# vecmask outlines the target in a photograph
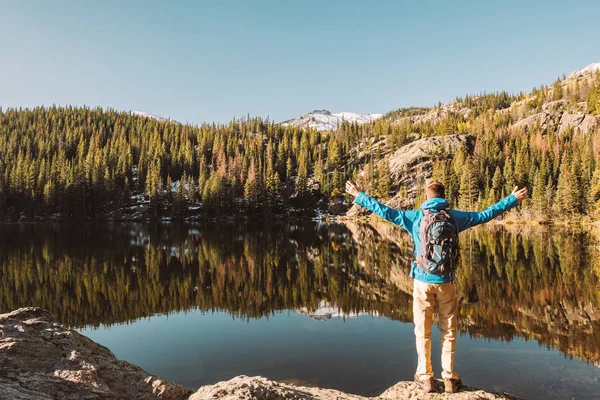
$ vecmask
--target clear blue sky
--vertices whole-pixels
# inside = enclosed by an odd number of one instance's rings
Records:
[[[558,76],[600,60],[600,1],[462,1],[244,0],[234,1],[72,0],[0,0],[0,106],[74,105],[107,106],[122,110],[141,110],[184,122],[225,121],[248,114],[281,121],[321,107],[332,111],[383,112],[409,105],[429,106],[454,99],[458,95],[500,90],[516,92],[552,82]]]

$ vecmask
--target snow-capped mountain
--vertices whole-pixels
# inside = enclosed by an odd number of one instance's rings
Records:
[[[332,113],[326,110],[315,110],[291,120],[282,122],[283,127],[284,126],[311,127],[321,131],[328,130],[334,130],[341,125],[343,121],[347,121],[351,123],[355,122],[359,124],[367,123],[377,119],[383,116],[383,114],[377,113],[365,114],[361,114],[349,112]]]
[[[169,119],[155,115],[150,113],[139,111],[132,111],[132,114],[135,115],[148,118],[154,119],[160,121],[165,121],[169,120]]]
[[[322,321],[326,321],[332,318],[353,318],[365,315],[376,315],[377,317],[378,313],[357,312],[343,313],[341,309],[328,303],[324,301],[320,301],[317,309],[313,312],[309,311],[308,307],[302,307],[295,310],[296,312],[307,316],[315,320]]]
[[[569,76],[569,78],[573,78],[576,77],[581,76],[587,73],[592,73],[598,70],[600,70],[600,63],[593,63],[591,64],[590,64],[584,68],[583,69],[572,72]]]

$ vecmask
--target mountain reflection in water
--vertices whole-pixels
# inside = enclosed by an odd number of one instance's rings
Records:
[[[302,307],[296,311],[301,314],[306,315],[311,318],[315,320],[324,321],[330,320],[332,318],[341,318],[345,319],[358,317],[364,315],[374,315],[374,313],[364,312],[356,312],[344,313],[341,309],[323,301],[321,301],[318,306],[316,310],[312,310],[307,307]]]
[[[26,306],[38,306],[48,309],[62,321],[74,327],[109,325],[182,310],[225,311],[234,317],[247,319],[267,317],[280,310],[294,310],[311,315],[326,306],[332,306],[331,314],[354,316],[367,313],[407,322],[412,320],[411,279],[407,277],[412,248],[409,236],[391,224],[323,224],[308,222],[295,225],[283,224],[258,225],[254,224],[26,224],[0,225],[0,313]],[[536,340],[541,344],[586,361],[600,364],[600,300],[598,256],[594,238],[587,233],[546,228],[527,230],[497,227],[476,229],[462,234],[460,266],[456,282],[461,296],[459,330],[473,336],[509,341],[517,337]]]

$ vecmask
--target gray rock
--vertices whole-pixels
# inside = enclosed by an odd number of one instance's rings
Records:
[[[582,113],[572,114],[566,112],[562,114],[559,129],[559,133],[565,133],[569,127],[573,128],[575,132],[580,132],[585,134],[594,130],[600,126],[600,122],[598,117],[591,115]]]
[[[532,127],[543,119],[545,114],[543,113],[537,113],[522,119],[513,124],[512,127],[514,129],[522,129],[526,131],[527,131],[532,128]]]
[[[0,316],[0,399],[159,399],[186,399],[192,391],[179,385],[167,382],[149,374],[138,367],[117,359],[111,351],[77,332],[57,323],[52,314],[40,308],[23,308]]]
[[[586,103],[577,104],[576,108],[567,110],[567,103],[564,99],[546,103],[542,107],[542,112],[531,115],[520,120],[512,125],[513,130],[521,128],[527,131],[539,123],[542,132],[556,132],[563,134],[571,127],[576,133],[587,134],[593,131],[600,126],[600,121],[598,117],[583,112],[587,107]]]
[[[516,399],[513,395],[487,392],[478,389],[467,387],[461,392],[450,395],[442,395],[435,393],[427,395],[413,382],[400,382],[395,385],[376,398],[372,398],[349,394],[335,390],[303,386],[295,386],[271,381],[262,377],[250,377],[241,375],[225,382],[220,382],[214,385],[204,386],[190,397],[190,400],[239,400],[243,399],[262,400],[296,399],[301,400],[335,400],[404,399],[421,399],[430,400],[443,398],[450,400],[473,400],[477,399],[486,400]],[[436,381],[437,391],[443,391],[443,385],[442,381]]]
[[[440,107],[436,107],[426,112],[406,117],[402,117],[394,121],[394,125],[400,125],[404,123],[409,122],[413,124],[430,123],[436,124],[449,117],[450,116],[459,116],[465,119],[469,117],[472,112],[472,110],[459,103],[454,102],[449,104],[443,105]]]

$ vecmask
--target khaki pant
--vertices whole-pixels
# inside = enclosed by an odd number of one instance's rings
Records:
[[[431,361],[431,338],[434,308],[438,307],[439,321],[439,327],[441,336],[442,352],[441,360],[442,368],[442,378],[459,379],[459,375],[454,372],[454,358],[455,354],[458,306],[456,289],[453,283],[435,284],[428,284],[414,279],[413,296],[413,310],[418,361],[416,377],[421,380],[433,377]]]

